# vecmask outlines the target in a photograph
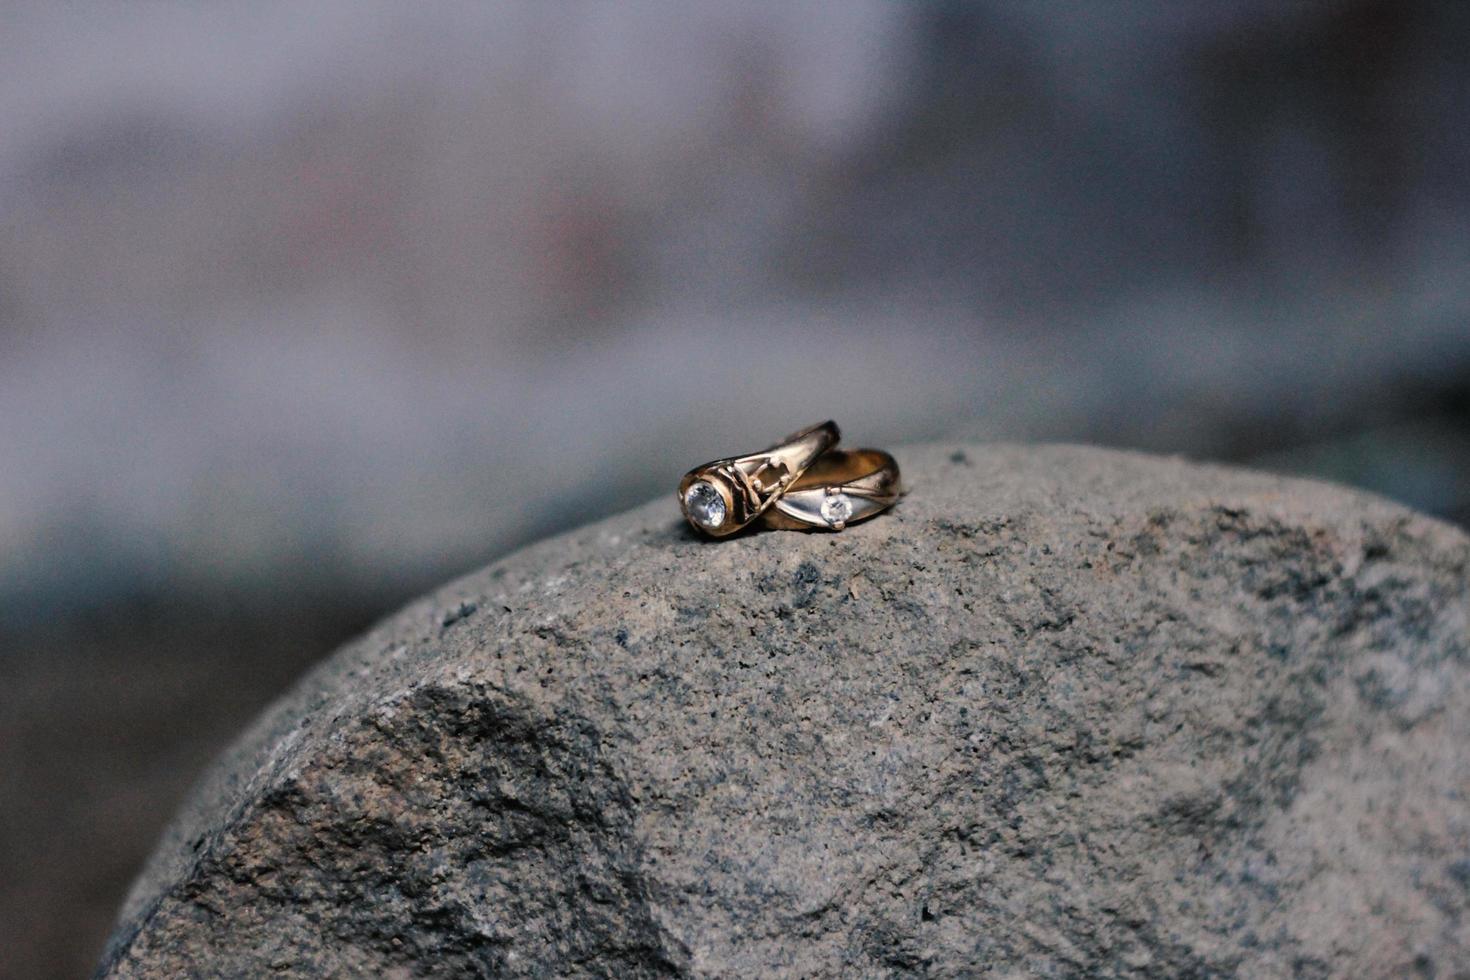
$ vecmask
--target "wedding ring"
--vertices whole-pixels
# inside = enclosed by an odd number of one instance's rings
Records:
[[[834,421],[827,421],[793,434],[759,453],[713,461],[691,470],[679,483],[678,497],[685,516],[696,529],[715,537],[723,537],[737,532],[759,517],[825,453],[837,444],[841,435]]]
[[[849,524],[868,519],[891,507],[902,495],[899,465],[889,453],[872,448],[851,451],[833,450],[822,456],[792,483],[762,518],[763,526],[776,529],[841,531]]]

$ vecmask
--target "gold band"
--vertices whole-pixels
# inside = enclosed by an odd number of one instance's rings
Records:
[[[835,422],[827,421],[793,434],[760,453],[712,461],[692,470],[683,477],[677,492],[685,516],[694,527],[711,536],[722,537],[735,533],[759,517],[823,455],[837,444],[840,434]]]
[[[762,515],[763,526],[776,529],[841,531],[849,524],[868,519],[891,507],[902,495],[900,472],[897,462],[889,453],[874,448],[849,451],[833,450],[826,453],[789,486],[772,507]]]

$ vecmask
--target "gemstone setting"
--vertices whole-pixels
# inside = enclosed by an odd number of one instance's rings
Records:
[[[851,499],[845,494],[838,493],[826,497],[821,504],[820,513],[823,519],[832,527],[839,527],[843,525],[852,517],[853,507]]]
[[[684,504],[686,512],[692,521],[704,529],[715,530],[725,523],[728,513],[728,509],[723,497],[715,486],[707,481],[698,481],[689,486],[684,496]]]

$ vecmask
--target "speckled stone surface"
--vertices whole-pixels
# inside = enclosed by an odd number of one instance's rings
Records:
[[[409,607],[325,663],[258,721],[197,790],[131,895],[99,971],[106,976],[886,976],[890,975],[1451,976],[1470,971],[1470,572],[1470,543],[1458,530],[1347,490],[1152,457],[1070,447],[923,446],[898,453],[911,493],[891,514],[839,534],[761,533],[710,543],[684,529],[673,497],[524,550]]]

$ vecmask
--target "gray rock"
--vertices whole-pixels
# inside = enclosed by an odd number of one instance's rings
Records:
[[[106,976],[241,975],[772,976],[995,975],[1315,976],[1462,975],[1470,968],[1470,767],[1469,540],[1453,528],[1348,490],[1165,459],[1079,448],[921,447],[899,453],[911,492],[892,514],[840,534],[760,533],[711,544],[686,532],[671,498],[532,547],[415,603],[330,659],[266,714],[205,780],[137,884],[99,971]]]

